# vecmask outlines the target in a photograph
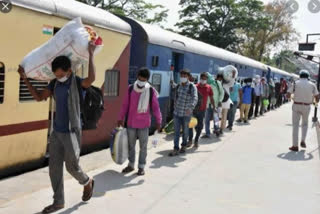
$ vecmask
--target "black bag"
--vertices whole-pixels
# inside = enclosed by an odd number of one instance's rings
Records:
[[[81,83],[81,78],[80,78],[76,76],[76,81],[79,95],[80,103],[81,122],[82,130],[86,130],[95,129],[97,128],[97,123],[101,117],[104,110],[104,102],[103,95],[100,89],[94,86],[90,86],[89,88],[85,89],[82,88]],[[82,90],[86,92],[85,97],[86,98],[83,97]],[[56,83],[56,79],[54,79],[53,82],[54,86]]]
[[[80,78],[77,78],[77,85],[79,93],[80,101],[80,103],[82,127],[83,130],[88,130],[95,129],[97,128],[97,124],[103,113],[104,109],[104,102],[103,95],[101,89],[94,86],[90,86],[90,87],[86,89],[82,89],[86,92],[84,99],[81,93],[81,83]]]
[[[222,101],[223,102],[224,102],[228,101],[229,97],[230,97],[228,93],[225,88],[223,88],[224,92],[224,97]]]

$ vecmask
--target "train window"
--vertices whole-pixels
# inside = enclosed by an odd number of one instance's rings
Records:
[[[54,27],[54,32],[53,30],[54,35],[62,28]]]
[[[152,56],[152,65],[153,67],[157,67],[159,62],[159,56]]]
[[[104,96],[112,97],[116,97],[119,96],[119,92],[120,78],[120,71],[118,70],[107,70],[105,74],[105,79],[104,92]]]
[[[19,97],[19,101],[22,102],[31,101],[35,101],[35,100],[29,91],[26,84],[24,82],[20,77],[20,82]],[[32,86],[36,88],[39,92],[43,90],[47,87],[48,83],[47,81],[42,81],[30,79],[28,79]]]
[[[5,82],[4,84],[5,78],[5,66],[1,61],[0,63],[0,104],[2,104],[4,100],[4,86]]]
[[[161,90],[161,81],[162,77],[161,79],[161,74],[153,74],[152,77],[152,84],[154,88],[158,91],[159,94]]]
[[[241,70],[243,68],[241,64],[240,67]]]

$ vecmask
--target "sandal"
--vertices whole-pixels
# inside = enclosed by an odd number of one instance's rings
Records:
[[[84,190],[82,198],[82,202],[83,201],[85,202],[90,200],[93,194],[94,186],[94,181],[92,178],[91,183],[91,187],[90,191],[86,191]]]
[[[48,206],[43,209],[42,214],[47,214],[52,213],[64,208],[64,205],[55,205],[53,204]]]

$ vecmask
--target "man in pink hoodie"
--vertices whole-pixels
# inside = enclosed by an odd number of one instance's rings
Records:
[[[127,129],[129,144],[129,163],[127,167],[121,172],[128,173],[134,171],[135,159],[135,151],[136,139],[139,138],[140,148],[139,158],[138,169],[139,167],[138,174],[139,176],[145,174],[144,168],[146,163],[147,151],[147,147],[149,132],[149,128],[151,124],[151,113],[150,115],[151,108],[156,120],[156,124],[158,131],[161,131],[162,116],[160,110],[158,99],[158,93],[148,82],[150,75],[150,71],[146,68],[141,68],[138,73],[138,77],[135,83],[129,86],[128,91],[123,103],[120,113],[118,124],[118,126],[124,126],[124,120],[127,119]]]

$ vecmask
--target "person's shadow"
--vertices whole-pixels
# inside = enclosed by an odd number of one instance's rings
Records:
[[[313,159],[313,155],[311,153],[307,153],[307,155],[305,150],[300,150],[302,151],[296,152],[291,151],[287,153],[282,153],[276,156],[278,157],[278,158],[290,161],[308,161],[312,159]]]
[[[114,170],[108,170],[106,171],[101,173],[94,176],[95,184],[94,190],[93,197],[102,197],[108,192],[110,192],[114,190],[117,190],[134,186],[140,185],[144,183],[144,182],[143,178],[136,182],[131,182],[133,179],[137,177],[136,172],[135,173],[128,176]]]
[[[92,198],[93,197],[103,197],[106,193],[111,191],[130,187],[140,185],[144,183],[144,180],[140,180],[134,183],[131,183],[132,180],[138,176],[136,174],[132,174],[129,176],[127,176],[123,174],[113,170],[108,170],[106,171],[101,173],[94,176],[95,184],[93,194]],[[59,213],[60,214],[69,214],[75,212],[82,206],[86,204],[86,202],[79,202],[79,203]]]
[[[173,150],[164,150],[166,151],[161,151],[156,153],[161,155],[161,157],[157,158],[156,159],[152,161],[152,166],[151,164],[150,168],[154,168],[169,167],[174,168],[178,167],[177,164],[178,163],[182,162],[186,160],[182,155],[178,155],[173,157],[169,157],[168,154]]]

